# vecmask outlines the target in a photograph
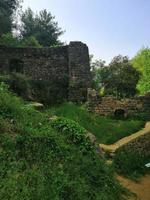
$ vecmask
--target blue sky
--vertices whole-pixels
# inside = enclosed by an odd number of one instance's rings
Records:
[[[108,62],[115,56],[119,54],[128,55],[130,58],[134,56],[138,50],[144,46],[150,46],[150,0],[24,0],[23,9],[30,7],[35,11],[39,11],[46,8],[48,10],[56,17],[56,21],[58,21],[60,27],[67,31],[65,33],[61,38],[61,40],[69,43],[69,41],[81,41],[85,43],[89,46],[90,54],[93,54],[95,58],[100,58]]]

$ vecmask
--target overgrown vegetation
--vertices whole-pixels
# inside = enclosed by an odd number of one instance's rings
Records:
[[[12,93],[8,91],[8,87],[4,84],[0,84],[0,164],[0,199],[6,200],[10,199],[21,200],[42,200],[52,199],[55,200],[75,199],[82,200],[117,200],[115,199],[122,200],[125,192],[114,177],[113,171],[110,167],[106,166],[104,161],[94,150],[90,142],[85,136],[85,130],[77,123],[67,119],[59,118],[53,121],[49,118],[50,116],[35,110],[30,105],[26,104]]]
[[[137,179],[138,178],[146,173],[150,172],[150,170],[145,166],[150,160],[150,152],[149,148],[150,144],[150,135],[148,134],[138,139],[137,140],[137,141],[122,147],[116,151],[114,161],[114,166],[118,173],[133,179]]]
[[[140,92],[141,95],[142,93],[142,95],[148,92],[150,92],[150,48],[142,48],[136,55],[132,60],[132,63],[134,67],[140,71],[142,75],[139,82],[138,83],[137,87]]]
[[[13,72],[9,75],[1,75],[0,78],[0,83],[3,82],[4,82],[8,85],[9,85],[10,90],[15,93],[19,96],[23,98],[24,100],[28,100],[37,101],[45,104],[46,105],[54,105],[62,102],[66,100],[64,99],[67,99],[68,91],[68,78],[66,77],[62,82],[60,81],[53,81],[35,80],[30,79],[32,78],[27,78],[24,74],[16,73]]]
[[[73,120],[77,122],[83,127],[87,130],[95,135],[100,143],[111,144],[122,138],[131,134],[139,130],[144,127],[144,121],[135,119],[117,120],[115,119],[102,117],[97,115],[93,113],[89,113],[84,107],[80,107],[71,103],[66,103],[64,104],[56,107],[50,108],[50,109],[45,112],[47,112],[51,115],[54,115],[67,118]]]

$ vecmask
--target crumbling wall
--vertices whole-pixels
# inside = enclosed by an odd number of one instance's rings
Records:
[[[114,115],[118,112],[116,111],[124,111],[121,113],[125,116],[124,117],[130,116],[139,117],[146,119],[150,119],[150,95],[141,96],[132,98],[118,99],[117,98],[117,97],[112,96],[108,96],[100,97],[95,90],[91,89],[88,89],[88,101],[87,105],[89,110],[93,112],[97,113],[101,115],[108,116],[116,116]]]
[[[90,75],[89,56],[88,47],[81,42],[71,42],[70,44],[62,47],[46,48],[12,48],[0,47],[0,74],[8,74],[14,72],[22,73],[36,82],[45,82],[46,84],[42,86],[45,87],[47,83],[50,86],[48,91],[50,98],[56,99],[56,103],[59,96],[62,99],[66,99],[75,102],[81,102],[86,101],[87,97],[87,88],[90,87]]]

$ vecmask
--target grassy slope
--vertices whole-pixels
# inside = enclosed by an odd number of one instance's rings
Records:
[[[91,153],[84,148],[84,154],[79,143],[75,144],[67,139],[67,135],[64,135],[64,132],[58,129],[54,130],[51,126],[49,119],[46,115],[36,111],[31,107],[24,104],[24,102],[9,92],[5,86],[0,85],[0,164],[0,199],[7,200],[57,200],[117,200],[122,200],[123,190],[114,177],[114,174],[111,168],[105,165],[104,160],[100,159],[96,153]],[[68,121],[67,128],[70,126],[69,133],[72,129]],[[72,134],[79,130],[73,130]]]
[[[58,107],[50,108],[47,112],[52,115],[56,115],[66,117],[70,119],[74,120],[77,122],[86,129],[95,135],[100,143],[109,144],[111,144],[122,138],[131,134],[139,130],[143,127],[144,127],[144,121],[136,120],[117,120],[103,117],[95,115],[96,114],[88,113],[84,108],[76,106],[70,103],[66,103]]]

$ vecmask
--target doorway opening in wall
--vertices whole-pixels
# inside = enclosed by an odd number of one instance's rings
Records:
[[[121,119],[125,118],[126,113],[124,109],[116,109],[114,113],[115,118],[120,119],[121,117]]]
[[[11,59],[9,62],[9,70],[12,74],[12,72],[17,73],[23,73],[23,66],[24,64],[22,60],[18,59]]]

